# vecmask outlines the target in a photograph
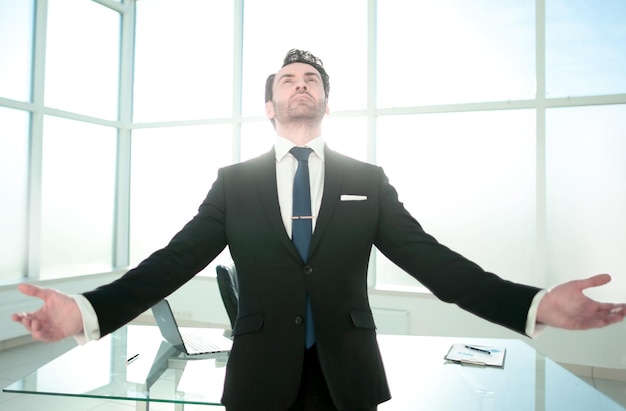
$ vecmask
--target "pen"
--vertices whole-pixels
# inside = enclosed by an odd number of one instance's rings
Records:
[[[134,360],[138,358],[139,354],[136,354],[132,356],[126,360],[126,365],[127,365],[134,361]]]
[[[483,349],[468,345],[465,345],[465,348],[472,350],[473,350],[489,355],[491,355],[491,353],[489,350]]]

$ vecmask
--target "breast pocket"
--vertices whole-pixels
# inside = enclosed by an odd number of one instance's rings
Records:
[[[350,314],[353,325],[358,328],[376,329],[375,321],[374,320],[373,315],[371,311],[355,310],[351,310]]]
[[[255,314],[237,319],[233,331],[233,336],[241,335],[257,331],[261,329],[263,325],[263,314]]]

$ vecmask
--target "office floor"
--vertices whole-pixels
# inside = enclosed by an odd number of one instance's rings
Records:
[[[30,411],[38,409],[50,411],[135,411],[135,403],[128,401],[117,401],[23,394],[17,394],[0,392],[0,411]],[[33,372],[39,367],[77,345],[71,338],[62,342],[49,344],[39,343],[33,343],[0,351],[0,387],[4,388],[20,378]],[[626,408],[626,383],[600,379],[582,378],[587,382]],[[174,411],[174,404],[155,403],[150,403],[150,411]],[[185,411],[218,411],[224,408],[194,405],[186,405]]]

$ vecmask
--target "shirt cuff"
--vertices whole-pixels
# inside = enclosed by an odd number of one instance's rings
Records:
[[[548,290],[540,290],[535,296],[532,301],[528,312],[526,326],[525,331],[526,335],[532,338],[536,338],[546,327],[546,325],[537,322],[537,314],[539,305],[542,299],[546,294]]]
[[[81,314],[83,322],[83,327],[82,331],[74,336],[74,337],[78,344],[83,345],[91,341],[99,339],[101,335],[100,334],[99,324],[97,315],[93,307],[86,297],[80,294],[71,296],[77,304]]]

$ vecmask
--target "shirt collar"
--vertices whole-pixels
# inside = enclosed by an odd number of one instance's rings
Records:
[[[275,150],[276,160],[279,162],[289,153],[290,149],[296,146],[292,141],[288,139],[283,137],[277,136],[275,144]],[[311,148],[316,155],[324,162],[324,147],[325,143],[323,138],[324,137],[320,136],[308,142],[305,146]]]

